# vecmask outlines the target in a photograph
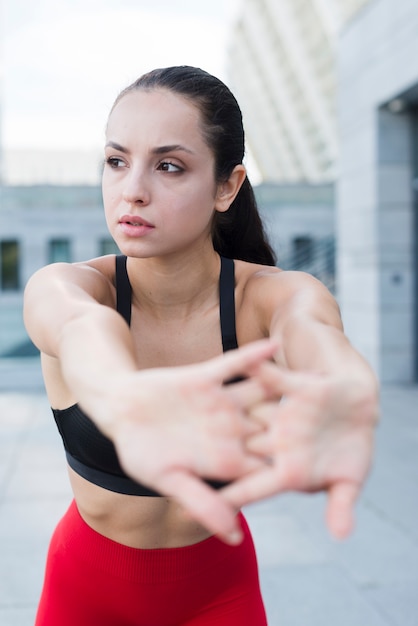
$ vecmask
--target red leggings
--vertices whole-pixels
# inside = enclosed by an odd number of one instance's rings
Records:
[[[244,626],[266,626],[267,622],[260,592],[255,552],[249,529],[242,514],[241,522],[245,538],[240,546],[230,546],[213,537],[191,546],[168,549],[136,549],[119,544],[97,533],[83,521],[74,501],[54,531],[49,550],[44,585],[35,626]]]

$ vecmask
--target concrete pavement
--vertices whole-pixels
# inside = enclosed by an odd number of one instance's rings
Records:
[[[270,626],[418,626],[418,387],[390,386],[382,390],[382,422],[377,434],[377,449],[375,465],[357,509],[357,530],[349,540],[341,543],[330,539],[324,525],[324,495],[288,494],[248,507],[245,513],[253,531],[259,559],[261,580]],[[42,582],[44,564],[49,538],[56,523],[71,499],[61,442],[55,427],[41,383],[38,359],[0,360],[0,626],[32,626]]]

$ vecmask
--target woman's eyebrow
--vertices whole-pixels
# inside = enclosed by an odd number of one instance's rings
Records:
[[[129,150],[117,143],[112,141],[108,141],[105,146],[105,147],[109,147],[114,149],[123,153],[128,153],[129,151]]]
[[[190,154],[194,154],[194,152],[188,148],[180,144],[170,144],[166,145],[158,146],[152,149],[150,153],[157,155],[165,154],[169,152],[174,152],[181,151],[186,152]],[[129,150],[116,142],[112,141],[108,141],[105,147],[109,147],[126,154],[128,154]]]
[[[179,144],[173,144],[171,145],[167,145],[159,146],[153,149],[152,148],[152,153],[155,154],[164,154],[170,152],[183,151],[194,155],[193,151],[186,147]]]

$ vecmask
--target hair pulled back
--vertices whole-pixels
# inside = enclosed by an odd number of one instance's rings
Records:
[[[183,96],[193,102],[200,109],[202,124],[202,132],[207,144],[213,152],[215,161],[215,178],[217,183],[227,181],[236,165],[241,164],[244,158],[245,144],[241,110],[235,98],[227,86],[220,80],[201,69],[189,66],[175,66],[154,70],[143,75],[121,92],[115,102],[114,106],[127,94],[136,90],[151,90],[161,88],[166,89]],[[275,265],[275,255],[268,241],[258,210],[252,186],[246,177],[235,199],[226,212],[215,212],[212,228],[212,238],[215,251],[224,256],[269,265]]]

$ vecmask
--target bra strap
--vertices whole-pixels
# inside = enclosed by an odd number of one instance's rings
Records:
[[[127,257],[123,255],[116,255],[116,292],[117,300],[116,307],[118,311],[129,325],[131,321],[131,294],[132,290],[127,271],[126,262],[127,264]]]
[[[235,288],[234,261],[225,257],[221,257],[221,267],[219,283],[220,311],[220,319],[222,342],[224,352],[229,350],[238,348],[236,333],[235,314]]]

